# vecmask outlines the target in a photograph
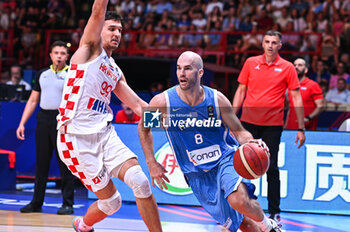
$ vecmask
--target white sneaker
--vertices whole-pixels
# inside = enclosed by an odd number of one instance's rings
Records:
[[[270,222],[272,226],[272,229],[268,232],[282,232],[282,229],[281,231],[280,227],[275,220],[271,219],[269,219]]]
[[[274,219],[277,224],[281,227],[282,227],[280,214],[278,213],[276,214],[271,214],[269,218]]]

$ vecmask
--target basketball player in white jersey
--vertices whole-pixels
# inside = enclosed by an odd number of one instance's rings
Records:
[[[94,192],[98,198],[88,209],[83,218],[78,217],[73,220],[73,228],[77,231],[93,231],[93,225],[114,213],[121,207],[121,196],[110,177],[117,177],[128,185],[133,190],[139,211],[149,231],[162,231],[158,209],[150,188],[149,182],[142,170],[137,160],[137,156],[123,144],[110,123],[113,119],[113,112],[109,106],[112,90],[118,98],[132,109],[136,114],[141,115],[142,108],[149,105],[141,100],[127,84],[124,75],[111,56],[113,51],[117,48],[121,40],[122,20],[120,16],[113,12],[105,12],[109,0],[95,0],[93,6],[91,15],[86,26],[78,49],[72,57],[64,88],[63,95],[59,110],[60,114],[57,116],[59,133],[57,140],[60,157],[74,175],[78,177],[88,189]]]

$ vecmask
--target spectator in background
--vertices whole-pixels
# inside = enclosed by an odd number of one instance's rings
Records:
[[[193,19],[198,12],[205,12],[206,8],[206,2],[205,2],[202,0],[195,0],[195,1],[191,6],[189,12],[189,16]]]
[[[294,31],[297,32],[303,32],[307,27],[307,25],[304,17],[300,16],[299,11],[296,10],[298,9],[293,9],[291,12],[291,16],[294,27]]]
[[[254,11],[254,9],[253,4],[251,0],[239,0],[239,6],[237,10],[237,15],[243,19],[249,15],[252,15]]]
[[[225,18],[228,14],[229,16],[229,12],[231,8],[234,8],[235,9],[235,13],[237,9],[239,4],[238,5],[238,1],[234,0],[227,0],[229,1],[225,1],[223,9],[223,15]]]
[[[344,78],[339,78],[337,81],[337,88],[331,89],[329,91],[326,95],[326,98],[327,102],[337,104],[335,105],[342,104],[350,104],[350,94],[349,90],[346,89],[346,82]]]
[[[297,51],[302,43],[300,39],[300,36],[295,34],[285,34],[283,37],[283,41],[284,47],[285,49],[290,50]],[[293,21],[291,21],[287,23],[287,26],[285,32],[294,32],[294,25]]]
[[[292,20],[289,14],[288,9],[289,8],[282,8],[281,13],[281,17],[280,17],[275,20],[276,23],[280,25],[282,31],[285,31],[285,27],[286,28],[289,21],[293,21]]]
[[[191,24],[188,31],[193,33],[191,33],[185,34],[184,37],[183,43],[186,48],[201,48],[203,45],[203,35],[195,32],[197,32],[197,29],[195,25],[193,24]]]
[[[323,12],[322,11],[318,13],[316,18],[317,24],[317,31],[320,32],[325,32],[326,28],[328,24],[328,21]]]
[[[215,23],[219,21],[222,25],[223,19],[222,12],[219,7],[214,7],[214,8],[207,17],[207,26],[206,30],[209,31],[215,29],[215,31],[221,31],[217,29]],[[221,29],[221,24],[220,27]]]
[[[36,139],[36,168],[34,194],[31,202],[19,210],[23,213],[41,212],[44,199],[50,164],[53,153],[55,151],[62,179],[62,188],[63,204],[56,214],[73,214],[74,194],[74,177],[58,156],[57,147],[57,133],[56,126],[57,124],[56,117],[59,113],[58,109],[62,96],[62,92],[68,68],[66,64],[68,57],[68,49],[65,43],[61,41],[57,41],[52,44],[51,48],[50,57],[52,61],[52,65],[38,72],[33,90],[23,112],[21,120],[17,129],[16,134],[18,139],[25,140],[25,124],[34,112],[38,103],[40,104],[40,109],[37,115],[37,123],[35,139]]]
[[[21,41],[23,56],[22,64],[26,64],[33,63],[34,59],[34,54],[38,44],[36,31],[35,33],[34,28],[34,26],[30,24],[30,20],[25,23],[27,24],[23,26],[23,29],[21,37]]]
[[[230,29],[232,23],[235,29],[239,28],[240,23],[240,19],[237,16],[236,8],[232,7],[230,8],[229,8],[227,13],[225,17],[224,18],[223,23],[223,27],[224,31],[230,32]]]
[[[135,2],[132,0],[123,0],[125,1],[121,1],[121,3],[120,8],[122,12],[120,13],[127,15],[135,6]]]
[[[309,79],[306,75],[308,71],[307,65],[304,59],[299,58],[294,61],[294,66],[295,66],[300,84],[300,92],[303,100],[305,129],[310,130],[316,130],[317,128],[318,115],[325,109],[325,102],[322,91],[318,83],[314,81]],[[289,89],[288,93],[289,103],[289,109],[287,115],[286,125],[285,128],[288,129],[298,129],[298,124],[293,102],[291,94]]]
[[[141,118],[141,117],[135,114],[133,110],[124,103],[123,102],[121,103],[122,109],[117,112],[115,120],[116,123],[137,123]]]
[[[76,28],[77,31],[72,34],[72,49],[77,49],[79,45],[80,40],[82,36],[86,23],[86,20],[84,19],[79,19],[78,22],[78,28]]]
[[[10,80],[5,83],[8,85],[23,85],[25,86],[25,90],[27,91],[31,90],[31,85],[27,83],[27,82],[22,79],[23,77],[23,71],[20,65],[15,64],[10,67]]]
[[[146,23],[143,29],[144,30],[143,33],[141,33],[139,40],[138,45],[140,49],[146,49],[153,48],[155,44],[157,38],[155,33],[154,32],[154,28],[152,23]]]
[[[302,0],[297,0],[293,1],[293,2],[290,7],[290,10],[297,9],[297,10],[301,16],[305,16],[308,11],[310,6],[309,5],[308,1]]]
[[[328,82],[321,80],[321,82],[319,84],[322,91],[324,97],[325,97],[327,93],[329,88],[328,89],[329,85],[328,87]]]
[[[283,13],[282,14],[283,9],[288,9],[290,5],[290,1],[288,0],[272,0],[271,3],[271,9],[274,19],[277,19],[281,17]]]
[[[172,12],[172,3],[165,0],[159,0],[156,6],[155,14],[156,13],[158,15],[162,15],[164,11]]]
[[[318,59],[316,65],[316,70],[313,70],[313,71],[310,76],[310,80],[311,79],[319,83],[322,81],[326,81],[328,84],[330,79],[330,74],[327,69],[323,61],[324,60]]]
[[[333,75],[332,74],[330,79],[329,86],[330,89],[337,88],[337,81],[341,78],[345,79],[346,83],[349,78],[349,74],[347,73],[345,73],[346,68],[345,63],[340,61],[337,65],[337,74]]]
[[[207,5],[206,8],[205,13],[207,16],[211,14],[217,6],[219,9],[221,13],[223,11],[224,3],[222,1],[216,0],[209,0]]]
[[[250,32],[251,31],[253,26],[252,17],[251,15],[247,15],[247,16],[243,18],[244,19],[240,21],[239,30],[240,31],[246,32]]]
[[[205,41],[206,49],[213,50],[219,49],[221,40],[221,34],[208,34],[208,35],[204,37]],[[208,29],[209,32],[218,32],[222,31],[222,21],[220,20],[216,20],[212,28],[211,26],[209,31]]]
[[[175,20],[180,20],[183,14],[187,15],[188,17],[188,12],[191,6],[191,4],[186,0],[176,0],[172,8],[172,12],[171,13]]]
[[[261,9],[259,16],[257,20],[258,25],[258,29],[262,31],[270,30],[272,27],[274,23],[273,19],[269,16],[267,11],[264,7],[263,9]]]
[[[207,25],[207,21],[205,17],[204,18],[204,13],[201,11],[197,11],[199,12],[194,13],[192,20],[192,24],[194,24],[199,32],[205,31]]]

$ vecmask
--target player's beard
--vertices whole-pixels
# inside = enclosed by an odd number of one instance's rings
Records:
[[[305,69],[304,69],[300,71],[297,71],[298,78],[301,79],[303,78],[306,73],[305,74]]]

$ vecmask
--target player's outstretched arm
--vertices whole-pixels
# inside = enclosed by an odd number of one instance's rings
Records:
[[[127,83],[125,78],[123,74],[121,78],[118,82],[115,89],[113,91],[118,98],[124,103],[130,107],[138,116],[142,115],[143,108],[147,107],[149,105],[139,97],[130,87]]]
[[[165,176],[166,170],[161,164],[157,162],[154,156],[153,143],[153,138],[152,133],[150,128],[143,128],[143,119],[139,121],[138,127],[140,140],[145,156],[146,162],[148,166],[151,178],[152,186],[156,186],[154,185],[155,180],[162,190],[163,188],[168,189],[164,181],[169,182],[169,179]],[[151,101],[148,110],[153,110],[162,109],[166,106],[164,94],[163,93],[156,95]]]
[[[253,139],[253,137],[250,132],[244,129],[241,123],[234,112],[234,109],[233,109],[231,104],[227,98],[220,92],[218,92],[218,101],[220,109],[220,113],[223,120],[225,124],[229,127],[230,131],[234,134],[237,141],[241,144],[247,143],[249,140]]]
[[[84,29],[84,32],[80,41],[79,48],[72,57],[71,63],[78,64],[85,63],[101,53],[102,49],[101,40],[101,34],[103,26],[104,26],[105,16],[107,8],[108,0],[95,0],[93,5],[91,14],[89,19]]]

